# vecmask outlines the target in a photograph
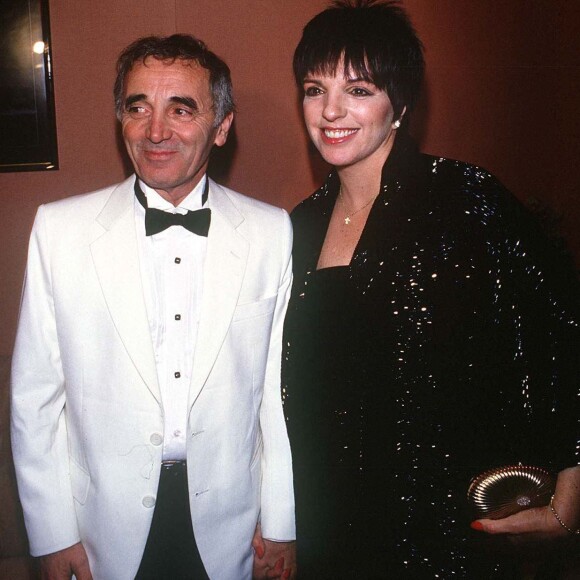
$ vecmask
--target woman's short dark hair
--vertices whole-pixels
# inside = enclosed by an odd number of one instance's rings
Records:
[[[405,106],[410,110],[417,101],[423,80],[424,69],[423,46],[405,12],[396,1],[357,0],[339,0],[313,18],[304,28],[302,37],[295,51],[293,65],[295,78],[299,88],[309,73],[333,74],[344,57],[344,74],[353,73],[386,91],[393,106],[395,118],[399,118]]]
[[[120,55],[117,61],[117,75],[114,87],[115,108],[118,118],[122,114],[124,90],[126,76],[136,63],[143,62],[149,57],[165,61],[172,61],[179,60],[195,62],[209,71],[209,79],[215,115],[215,126],[219,125],[229,113],[235,110],[230,70],[224,61],[208,49],[204,43],[191,35],[181,34],[175,34],[167,37],[151,36],[138,39],[128,46]]]

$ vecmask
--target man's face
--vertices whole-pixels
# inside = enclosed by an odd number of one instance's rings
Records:
[[[209,72],[194,62],[179,60],[172,62],[149,57],[143,62],[136,63],[126,77],[121,121],[124,140],[137,175],[149,186],[174,205],[178,205],[192,190],[206,171],[212,146],[225,144],[234,113],[229,114],[219,126],[214,127],[215,117],[209,82]]]

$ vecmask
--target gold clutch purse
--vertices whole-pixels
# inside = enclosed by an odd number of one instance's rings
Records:
[[[476,477],[471,482],[467,494],[468,501],[472,508],[476,519],[486,518],[499,519],[509,516],[526,509],[548,505],[555,488],[555,480],[549,472],[541,468],[529,466],[518,465],[497,468],[485,472]]]

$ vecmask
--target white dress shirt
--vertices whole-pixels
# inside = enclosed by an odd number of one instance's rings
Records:
[[[193,358],[200,316],[204,261],[208,238],[191,233],[182,226],[172,226],[160,233],[145,237],[145,210],[136,198],[134,206],[140,257],[140,265],[150,330],[155,354],[157,371],[164,412],[163,460],[181,460],[186,458],[186,428],[189,388],[192,375]],[[184,213],[202,208],[202,197],[207,177],[204,176],[189,195],[176,207],[139,180],[139,184],[147,199],[148,207],[175,213]]]

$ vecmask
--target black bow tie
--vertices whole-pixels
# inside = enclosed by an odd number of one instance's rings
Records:
[[[157,234],[174,225],[182,226],[195,234],[202,236],[207,237],[209,229],[211,217],[211,209],[205,208],[194,211],[189,211],[185,214],[171,213],[154,208],[146,208],[145,225],[146,235],[148,236]]]
[[[154,235],[161,232],[174,225],[181,226],[198,235],[207,237],[211,219],[211,211],[208,207],[194,211],[189,211],[185,214],[172,213],[163,211],[155,208],[148,208],[146,198],[139,185],[136,178],[135,187],[135,194],[138,200],[146,210],[145,219],[145,232],[147,236]],[[205,189],[202,198],[204,204],[207,198],[208,186],[208,179],[206,178]]]

